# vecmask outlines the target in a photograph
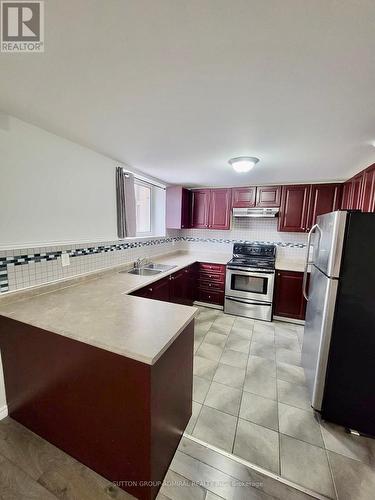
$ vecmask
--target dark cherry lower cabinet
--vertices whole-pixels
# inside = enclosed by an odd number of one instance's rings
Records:
[[[147,298],[187,305],[191,305],[195,299],[195,295],[193,292],[196,278],[195,265],[191,265],[184,268],[147,286],[132,292],[131,295]]]
[[[276,271],[276,283],[274,297],[274,315],[294,319],[303,320],[305,319],[306,305],[306,301],[303,295],[302,289],[303,279],[303,272],[283,271],[279,271]]]
[[[224,265],[208,263],[198,263],[198,287],[196,295],[198,301],[222,306],[224,304],[225,278],[226,266]]]
[[[195,300],[211,304],[220,305],[224,305],[225,273],[226,268],[225,265],[209,263],[195,263],[180,270],[147,286],[133,292],[132,295],[156,300],[169,301],[175,303],[186,305],[192,305]]]

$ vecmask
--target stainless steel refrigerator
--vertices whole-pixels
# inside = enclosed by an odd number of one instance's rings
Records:
[[[321,417],[366,434],[375,435],[375,214],[351,211],[337,211],[317,217],[317,223],[310,232],[308,246],[313,245],[312,260],[306,262],[304,286],[307,282],[307,266],[311,265],[311,271],[308,292],[304,290],[307,300],[306,322],[302,352],[302,365],[304,369],[313,408],[321,413]]]

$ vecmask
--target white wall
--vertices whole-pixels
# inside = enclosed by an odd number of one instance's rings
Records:
[[[88,149],[12,117],[2,116],[0,122],[0,249],[39,246],[54,244],[117,240],[115,180],[115,167],[119,163]]]
[[[117,240],[115,176],[115,168],[119,163],[98,153],[12,117],[0,113],[0,250],[39,247],[69,243],[75,244],[99,241],[103,242]],[[2,407],[6,404],[1,362],[0,358],[0,419]]]

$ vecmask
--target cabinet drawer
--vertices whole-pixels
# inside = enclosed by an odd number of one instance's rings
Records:
[[[225,272],[226,266],[224,265],[219,264],[203,263],[199,263],[199,267],[200,271],[213,271],[221,274],[225,274]]]
[[[225,283],[225,274],[220,273],[215,271],[207,270],[200,270],[199,277],[200,280],[213,281],[221,283]]]
[[[222,305],[224,304],[224,292],[206,290],[202,289],[198,289],[198,301],[215,304]]]
[[[200,277],[199,282],[199,288],[202,289],[209,291],[211,290],[214,291],[224,292],[224,282],[214,281],[210,280],[206,280]]]

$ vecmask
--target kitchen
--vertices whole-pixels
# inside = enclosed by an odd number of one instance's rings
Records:
[[[375,75],[371,57],[371,4],[355,9],[348,1],[340,14],[329,1],[332,18],[325,16],[327,4],[310,7],[310,16],[291,0],[285,10],[272,1],[272,7],[239,1],[230,14],[224,1],[182,7],[166,1],[147,2],[148,14],[141,17],[141,5],[131,1],[120,4],[111,0],[108,11],[98,4],[82,27],[85,33],[102,18],[117,27],[125,15],[126,31],[108,30],[107,56],[94,45],[90,62],[77,47],[84,47],[77,30],[67,42],[68,59],[54,27],[74,21],[68,7],[46,2],[46,49],[43,54],[0,54],[3,78],[0,120],[1,209],[0,224],[0,498],[112,498],[169,499],[296,498],[371,499],[375,485],[375,426],[373,372],[374,293],[375,159],[371,131],[371,78],[362,81],[346,64],[350,60]],[[339,60],[343,85],[312,77],[332,63]],[[166,8],[181,32],[172,31],[179,44],[172,49],[164,25]],[[259,21],[253,32],[235,30],[256,14]],[[104,96],[108,73],[121,72]],[[317,68],[309,52],[314,46],[323,68]],[[298,56],[305,72],[290,73]],[[226,35],[222,35],[228,16],[235,21]],[[128,64],[114,64],[114,55],[127,57]],[[236,60],[245,50],[253,63]],[[264,38],[264,30],[270,21],[275,31]],[[325,36],[317,40],[311,19]],[[295,15],[304,31],[293,31]],[[301,78],[307,95],[296,92]],[[270,77],[278,67],[278,84]],[[255,93],[248,96],[249,81]],[[222,80],[223,63],[228,71]]]

